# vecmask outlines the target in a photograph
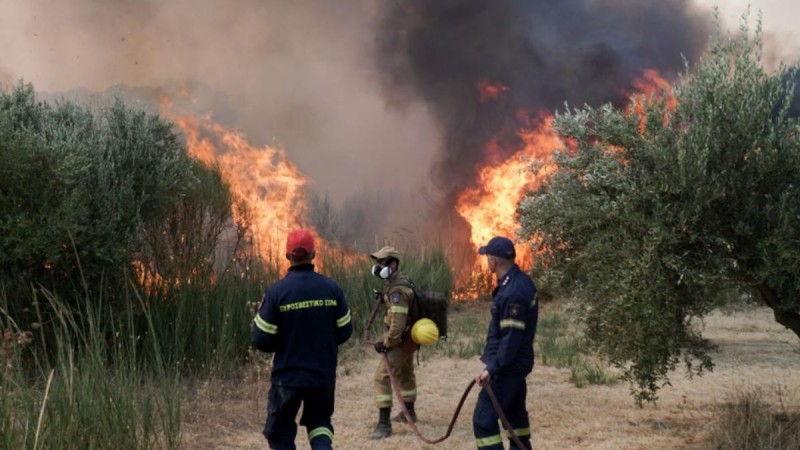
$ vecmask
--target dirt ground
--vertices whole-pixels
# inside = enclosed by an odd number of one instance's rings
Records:
[[[714,355],[715,370],[703,376],[687,380],[682,371],[671,375],[672,386],[662,388],[657,405],[634,406],[627,383],[577,388],[570,381],[570,370],[537,365],[528,379],[528,407],[531,415],[534,449],[705,449],[715,408],[733,398],[736,393],[760,388],[768,402],[795,411],[800,410],[800,342],[792,333],[775,323],[769,310],[762,308],[727,314],[715,313],[706,318],[704,335],[720,347]],[[261,432],[265,415],[265,400],[269,386],[267,370],[263,367],[247,370],[240,380],[204,386],[184,406],[183,449],[262,449],[267,447]],[[475,449],[471,428],[471,415],[477,396],[476,388],[470,393],[450,438],[437,445],[422,444],[407,426],[395,423],[393,437],[377,442],[366,439],[376,423],[377,411],[372,402],[372,373],[378,360],[374,353],[365,349],[352,349],[342,356],[337,387],[334,447],[340,449]],[[419,398],[417,404],[420,430],[429,440],[443,435],[464,388],[482,366],[476,359],[468,360],[435,356],[424,360],[417,370]],[[304,429],[299,428],[297,448],[309,448]],[[466,308],[462,314],[481,314],[472,308]]]

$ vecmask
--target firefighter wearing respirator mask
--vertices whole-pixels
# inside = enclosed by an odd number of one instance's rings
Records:
[[[370,273],[383,280],[383,290],[377,293],[383,302],[387,312],[384,318],[385,331],[382,337],[375,344],[375,350],[380,353],[385,353],[393,375],[399,384],[402,398],[411,416],[412,420],[416,422],[416,414],[414,408],[416,397],[416,384],[413,361],[413,355],[417,347],[409,333],[417,314],[417,305],[410,279],[399,270],[400,254],[394,247],[386,246],[370,255],[374,262]],[[377,366],[374,377],[374,398],[379,411],[379,420],[374,432],[370,435],[370,439],[381,439],[389,437],[393,432],[390,418],[392,405],[392,389],[386,369],[381,359]],[[406,422],[402,412],[393,420]]]

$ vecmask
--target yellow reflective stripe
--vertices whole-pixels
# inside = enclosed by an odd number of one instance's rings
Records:
[[[483,438],[477,438],[476,443],[478,447],[485,447],[493,445],[502,444],[502,438],[499,434]]]
[[[408,314],[408,312],[409,308],[405,306],[391,306],[390,311],[393,313]]]
[[[405,398],[408,397],[416,396],[417,392],[414,388],[413,390],[401,390],[400,393],[401,397]]]
[[[308,432],[308,436],[309,442],[315,438],[321,436],[327,436],[332,442],[334,437],[333,431],[326,427],[317,427]]]
[[[531,432],[530,428],[520,428],[518,429],[513,429],[514,434],[519,437],[530,436]],[[507,430],[506,429],[506,434],[510,435],[509,431]]]
[[[375,401],[378,402],[392,402],[392,396],[390,395],[376,395],[375,397]]]
[[[513,319],[504,319],[500,321],[500,327],[501,329],[506,328],[516,328],[521,330],[525,330],[526,327],[524,322],[522,321],[517,320]]]
[[[261,316],[257,314],[254,320],[256,326],[262,331],[269,334],[277,334],[278,329],[277,325],[272,324],[265,321]]]
[[[341,318],[337,320],[337,325],[338,327],[342,327],[350,323],[351,319],[351,314],[349,309],[346,314]]]

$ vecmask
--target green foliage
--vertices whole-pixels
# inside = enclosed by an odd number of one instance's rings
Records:
[[[559,368],[569,368],[571,372],[571,380],[576,387],[583,387],[587,385],[610,385],[616,383],[617,377],[607,372],[605,363],[592,354],[590,346],[578,333],[571,330],[566,320],[560,314],[542,314],[539,319],[535,341],[536,349],[535,353],[542,364]]]
[[[536,349],[536,354],[542,364],[558,368],[571,367],[575,365],[581,360],[583,356],[588,354],[589,350],[585,343],[577,336],[568,334],[566,321],[559,315],[543,316],[540,318],[537,328],[537,334],[535,339]]]
[[[126,280],[126,270],[141,249],[144,228],[163,220],[186,190],[197,182],[189,159],[171,124],[154,115],[129,109],[119,100],[96,113],[70,102],[53,105],[36,101],[33,86],[21,84],[8,93],[0,92],[0,283],[12,299],[30,298],[30,285],[42,285],[63,295],[77,293],[102,286],[107,289],[104,295],[91,295],[111,302]]]
[[[162,288],[177,284],[202,284],[218,273],[225,273],[231,270],[241,273],[241,267],[231,266],[242,259],[242,247],[246,228],[233,222],[232,213],[235,203],[229,188],[217,167],[208,167],[197,161],[189,161],[189,168],[194,182],[186,185],[180,196],[176,195],[171,204],[158,221],[152,221],[142,227],[143,241],[137,256],[138,260],[147,264],[139,270],[142,277]]]
[[[755,291],[775,310],[778,321],[800,334],[798,317],[800,242],[800,132],[797,120],[787,115],[793,94],[792,74],[783,69],[771,75],[762,68],[760,27],[752,38],[743,25],[743,33],[729,39],[718,35],[702,62],[692,71],[688,68],[673,92],[678,105],[673,112],[662,98],[636,99],[644,115],[607,106],[558,113],[553,126],[568,141],[568,148],[554,157],[558,169],[548,182],[523,200],[518,208],[523,233],[545,251],[538,262],[560,288],[569,288],[582,298],[588,337],[631,382],[637,403],[656,400],[657,391],[682,360],[690,376],[711,369],[710,343],[702,337],[694,321],[730,299]]]
[[[470,359],[481,356],[485,346],[487,329],[490,318],[489,304],[482,302],[453,302],[450,307],[448,338],[446,342],[441,342],[433,348],[441,351],[445,356],[466,359]]]
[[[49,291],[43,290],[39,298],[55,312],[54,321],[48,324],[48,332],[54,334],[63,345],[57,347],[54,358],[41,358],[43,341],[36,332],[31,346],[32,354],[27,365],[22,357],[3,361],[4,369],[0,377],[0,447],[12,449],[61,448],[129,448],[134,449],[177,448],[180,440],[180,387],[176,374],[167,370],[161,359],[158,344],[150,340],[147,353],[153,356],[146,365],[142,365],[129,350],[140,345],[139,335],[116,333],[114,342],[105,339],[107,311],[89,307],[80,314],[72,312],[70,306]],[[137,300],[128,297],[127,310],[132,310]],[[13,323],[9,317],[2,317],[2,322]]]
[[[580,388],[589,385],[614,385],[617,381],[617,377],[607,372],[605,366],[599,362],[586,359],[579,359],[576,363],[571,366],[571,380],[576,387]]]
[[[446,258],[444,251],[440,248],[430,249],[426,248],[416,253],[412,253],[405,258],[401,265],[401,269],[414,280],[417,285],[424,286],[437,291],[444,292],[453,292],[454,282],[451,267]]]
[[[162,292],[157,296],[151,296],[145,314],[138,314],[130,332],[140,337],[141,342],[137,347],[143,358],[152,358],[152,354],[146,350],[157,343],[161,348],[160,358],[168,365],[197,377],[210,376],[223,377],[238,368],[245,359],[250,345],[251,325],[263,292],[263,285],[246,279],[226,275],[214,283],[193,284]],[[146,317],[152,324],[152,332],[144,321]]]
[[[188,157],[179,135],[174,132],[172,124],[156,116],[128,108],[119,99],[95,110],[68,102],[53,105],[36,101],[33,86],[20,84],[9,93],[0,93],[0,286],[8,299],[7,311],[21,328],[50,323],[62,312],[51,310],[49,304],[37,302],[35,296],[43,288],[56,293],[72,312],[83,313],[92,308],[103,310],[104,321],[126,328],[122,332],[141,337],[140,344],[128,350],[135,358],[152,359],[145,341],[154,340],[163,346],[164,357],[172,365],[192,368],[197,373],[227,371],[247,353],[252,304],[258,301],[263,281],[254,279],[267,273],[247,249],[247,222],[233,222],[232,213],[235,208],[247,218],[247,211],[232,195],[218,168],[208,167]],[[42,346],[52,351],[64,343],[43,325]],[[147,301],[126,311],[127,297],[138,291],[147,293]],[[109,325],[98,339],[114,340]],[[156,327],[151,331],[145,317],[152,317]],[[76,324],[90,326],[78,317]]]
[[[352,341],[359,340],[363,334],[365,325],[375,304],[375,300],[372,293],[373,288],[380,288],[373,283],[374,276],[369,273],[371,262],[367,254],[361,254],[354,256],[341,249],[333,249],[327,251],[319,250],[316,259],[322,262],[320,272],[336,281],[342,289],[351,311],[352,321],[354,332]],[[371,336],[375,336],[380,329],[380,320],[376,319],[371,331]]]

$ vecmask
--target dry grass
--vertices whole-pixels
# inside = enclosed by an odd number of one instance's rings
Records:
[[[783,399],[784,393],[780,388],[769,394],[762,389],[758,388],[748,391],[737,392],[731,396],[730,402],[721,405],[717,408],[715,424],[711,433],[711,442],[721,449],[753,450],[768,449],[782,449],[793,450],[800,449],[800,413],[787,411]],[[768,402],[767,397],[775,397],[779,400],[777,405],[772,405]]]
[[[628,384],[623,383],[607,386],[590,385],[579,389],[570,381],[570,368],[559,369],[538,364],[528,379],[528,406],[531,413],[535,449],[701,449],[710,448],[712,435],[719,427],[719,407],[730,403],[731,395],[759,388],[764,402],[771,404],[781,403],[791,415],[800,411],[800,346],[795,336],[775,323],[768,310],[754,309],[727,315],[715,313],[705,321],[705,335],[721,347],[715,357],[717,368],[711,374],[689,380],[680,373],[673,374],[672,385],[661,390],[658,404],[637,408],[630,397]],[[185,407],[183,447],[189,449],[254,449],[267,447],[261,432],[268,383],[265,371],[250,368],[240,379],[204,387]],[[375,424],[377,412],[372,402],[372,373],[378,359],[369,350],[356,348],[348,352],[340,369],[334,425],[336,429],[335,447],[341,449],[474,449],[471,427],[471,415],[477,393],[471,393],[450,438],[437,446],[422,444],[406,426],[394,424],[395,435],[378,445],[366,438]],[[433,356],[424,359],[417,372],[420,395],[417,406],[421,430],[426,437],[433,438],[443,434],[463,389],[482,366],[477,360]],[[309,448],[302,427],[297,442],[298,448]],[[461,309],[458,314],[483,314],[482,309],[470,308]],[[780,399],[770,394],[780,392]]]

